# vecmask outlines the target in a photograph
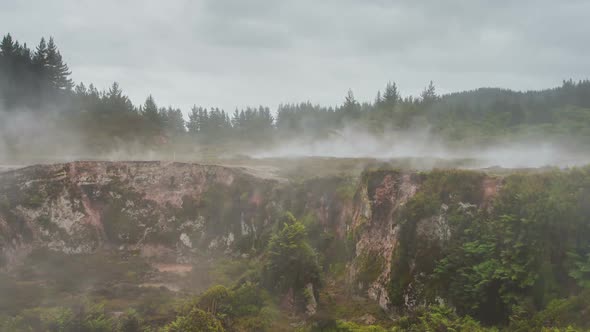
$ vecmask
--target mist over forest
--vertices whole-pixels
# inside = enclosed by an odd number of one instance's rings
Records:
[[[306,102],[279,105],[277,109],[256,105],[242,109],[228,110],[195,106],[188,110],[157,104],[157,96],[148,95],[143,104],[134,105],[116,81],[107,90],[100,90],[92,84],[76,83],[70,78],[71,71],[53,38],[42,38],[36,46],[30,47],[6,33],[0,45],[0,97],[2,136],[0,143],[0,156],[5,162],[50,161],[81,159],[166,159],[177,158],[191,160],[204,157],[242,155],[256,157],[299,157],[303,156],[393,158],[417,157],[482,159],[482,166],[533,167],[550,165],[563,166],[581,165],[588,160],[586,145],[590,142],[590,81],[564,80],[562,85],[544,90],[523,92],[497,88],[480,88],[470,91],[439,95],[433,82],[428,82],[420,96],[402,96],[394,80],[385,83],[383,89],[375,92],[374,100],[364,101],[356,99],[353,90],[344,91],[341,105],[327,107]]]
[[[352,89],[343,92],[338,105],[320,105],[304,100],[268,107],[265,100],[252,106],[229,109],[199,105],[198,96],[189,110],[159,103],[159,96],[146,90],[144,103],[133,103],[124,87],[115,82],[104,88],[89,82],[74,82],[68,54],[58,47],[60,40],[47,36],[29,46],[7,31],[0,41],[0,331],[103,332],[210,332],[283,331],[310,332],[531,331],[574,332],[590,330],[590,112],[590,80],[563,79],[559,85],[528,91],[473,86],[471,90],[448,93],[434,81],[426,81],[420,94],[404,95],[394,76],[369,98],[359,98]],[[480,41],[493,43],[507,36],[484,30]],[[237,1],[233,6],[256,17],[255,1],[246,6]],[[223,105],[239,100],[239,94],[228,89]],[[206,8],[231,16],[218,1]],[[220,30],[207,36],[227,44]],[[159,83],[175,90],[172,78]],[[65,21],[73,26],[83,21],[75,17]],[[381,1],[371,1],[371,10],[384,5]],[[107,50],[116,58],[117,48]]]

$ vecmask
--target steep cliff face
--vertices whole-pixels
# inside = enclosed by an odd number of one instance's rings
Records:
[[[545,308],[550,301],[575,294],[587,286],[590,195],[590,169],[513,171],[495,175],[478,171],[456,170],[434,170],[423,172],[394,169],[379,165],[356,176],[331,174],[303,180],[292,176],[284,180],[254,169],[180,163],[142,162],[78,162],[36,166],[0,173],[0,278],[4,278],[3,291],[14,289],[12,298],[27,297],[17,310],[7,296],[0,306],[18,311],[42,305],[37,292],[67,296],[87,295],[112,300],[112,312],[133,304],[139,306],[150,300],[136,295],[157,293],[161,299],[198,294],[215,283],[246,283],[269,290],[268,281],[263,278],[271,246],[270,236],[280,234],[285,222],[298,227],[299,248],[304,248],[310,268],[295,271],[315,270],[313,281],[274,297],[283,312],[301,312],[300,319],[340,317],[359,322],[377,321],[387,327],[392,317],[413,316],[434,305],[491,324],[506,324],[514,313]],[[119,297],[117,289],[130,291]],[[280,256],[289,258],[298,256],[290,253]],[[271,283],[282,275],[270,277]]]
[[[452,229],[448,221],[449,213],[467,214],[474,210],[487,208],[499,185],[499,180],[474,172],[438,172],[420,173],[389,170],[366,171],[357,179],[342,177],[317,178],[295,183],[257,176],[245,169],[193,164],[150,162],[76,162],[64,164],[34,166],[0,174],[0,261],[5,269],[21,261],[37,247],[68,254],[93,253],[100,249],[138,250],[144,257],[178,263],[191,263],[193,258],[216,254],[236,256],[254,254],[262,250],[288,210],[307,225],[311,243],[325,256],[326,265],[335,262],[347,262],[347,278],[349,285],[359,294],[369,297],[385,309],[414,307],[430,296],[423,277],[431,271],[441,249],[450,238]]]
[[[355,199],[354,215],[351,228],[352,236],[356,243],[356,256],[350,266],[350,280],[358,290],[379,303],[381,307],[386,308],[390,303],[386,287],[389,281],[393,253],[397,246],[399,233],[399,210],[410,198],[414,196],[418,188],[418,183],[411,174],[406,174],[390,171],[366,173],[360,184]]]
[[[341,237],[345,237],[345,224],[350,221],[352,194],[342,193],[345,179],[335,178],[291,184],[253,174],[247,169],[195,164],[150,162],[74,162],[65,164],[33,166],[0,174],[0,261],[5,266],[13,265],[36,248],[45,248],[65,253],[90,253],[102,248],[140,249],[145,256],[157,256],[181,262],[190,260],[192,255],[221,253],[239,255],[256,251],[262,247],[285,211],[293,211],[298,217],[305,216],[320,228]]]
[[[148,248],[161,248],[159,254],[173,253],[180,257],[189,252],[201,249],[216,251],[222,251],[237,247],[245,250],[256,245],[256,240],[274,212],[272,198],[277,185],[276,181],[252,177],[237,169],[191,164],[148,162],[76,162],[67,164],[35,166],[5,173],[0,175],[2,254],[6,263],[10,264],[36,247],[44,246],[50,249],[67,253],[91,253],[99,248],[124,246],[139,247],[148,253]]]
[[[356,291],[378,302],[383,309],[411,309],[430,300],[441,301],[428,288],[426,279],[433,271],[436,260],[441,258],[441,250],[451,238],[453,229],[449,221],[449,215],[469,215],[475,211],[490,208],[490,202],[496,194],[501,183],[501,179],[487,176],[482,173],[466,171],[436,171],[421,173],[382,170],[365,172],[360,181],[354,204],[354,213],[350,233],[356,244],[355,256],[349,264],[348,280]]]

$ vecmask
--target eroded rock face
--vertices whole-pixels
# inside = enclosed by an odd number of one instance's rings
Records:
[[[425,188],[426,175],[417,173],[386,170],[368,172],[364,174],[356,194],[353,219],[350,232],[356,244],[355,256],[348,265],[348,281],[356,292],[366,296],[375,301],[385,310],[398,309],[412,309],[423,304],[426,298],[424,286],[426,276],[431,270],[440,252],[452,237],[452,228],[449,222],[449,213],[461,214],[467,216],[474,215],[480,209],[491,209],[491,203],[500,186],[501,180],[473,172],[458,175],[453,178],[459,184],[463,181],[471,181],[475,190],[474,197],[462,202],[457,193],[450,189],[454,183],[447,183],[436,188]],[[444,179],[444,171],[439,173],[434,172],[434,179],[438,176]]]
[[[384,172],[375,174],[360,186],[355,205],[352,230],[357,238],[356,247],[356,257],[352,262],[350,268],[350,282],[357,283],[356,288],[364,292],[368,297],[378,302],[381,307],[387,308],[390,302],[387,289],[390,278],[392,256],[397,246],[399,229],[397,214],[406,202],[415,195],[419,185],[412,175],[395,172]],[[363,284],[358,284],[359,274],[369,273],[373,274]],[[366,259],[372,259],[372,263],[367,263]]]
[[[295,185],[267,177],[258,177],[240,168],[181,163],[147,162],[103,162],[90,161],[33,166],[0,174],[0,268],[15,264],[35,248],[45,248],[65,253],[91,253],[102,248],[137,249],[154,258],[162,257],[170,260],[172,256],[178,262],[189,262],[192,255],[207,253],[234,254],[239,255],[262,249],[277,222],[285,211],[294,211],[298,217],[311,218],[319,223],[323,229],[343,240],[346,236],[346,225],[351,219],[353,193],[340,193],[342,179],[322,179]]]
[[[305,308],[305,310],[306,314],[310,317],[316,314],[317,312],[317,302],[314,293],[314,289],[313,284],[309,283],[305,286],[304,292],[304,296],[306,301]]]
[[[276,181],[256,178],[242,173],[239,169],[191,164],[151,162],[74,162],[65,164],[33,166],[0,174],[0,208],[1,254],[4,265],[12,264],[33,248],[44,247],[66,253],[89,253],[104,247],[141,247],[146,246],[172,248],[180,255],[203,249],[225,251],[238,245],[248,249],[259,234],[255,232],[272,218],[272,193],[276,188]]]
[[[497,179],[473,174],[465,178],[474,181],[475,199],[462,200],[451,193],[426,213],[415,215],[416,201],[428,192],[423,174],[390,170],[367,171],[359,179],[333,178],[312,179],[302,183],[290,183],[266,177],[258,177],[239,168],[179,163],[145,162],[76,162],[63,164],[33,166],[0,174],[0,268],[7,269],[21,261],[36,248],[44,248],[69,254],[94,252],[100,249],[137,250],[144,258],[173,263],[190,264],[192,256],[213,254],[241,256],[260,253],[283,214],[288,210],[314,228],[311,235],[322,241],[331,237],[332,244],[322,243],[325,258],[342,257],[343,248],[355,248],[347,259],[347,283],[356,293],[371,298],[387,311],[397,307],[414,308],[424,301],[422,271],[436,258],[436,254],[452,236],[452,228],[449,224],[448,213],[472,214],[481,209],[490,209],[501,182]],[[318,307],[314,297],[305,309],[311,313]]]

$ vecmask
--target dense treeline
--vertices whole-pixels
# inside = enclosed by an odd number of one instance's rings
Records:
[[[46,124],[45,129],[60,129],[72,132],[82,140],[83,146],[91,151],[106,151],[124,145],[135,144],[156,148],[174,141],[194,139],[200,143],[211,143],[224,142],[231,138],[258,141],[269,138],[274,129],[274,119],[269,108],[263,107],[235,110],[232,115],[218,108],[206,108],[194,106],[189,113],[187,121],[180,109],[171,107],[159,107],[152,95],[148,96],[143,105],[134,105],[115,81],[107,91],[100,91],[92,84],[86,86],[83,82],[75,86],[70,77],[71,73],[52,37],[47,42],[43,37],[34,51],[15,40],[8,34],[2,38],[0,45],[0,108],[2,115],[3,141],[16,150],[23,150],[23,144],[18,144],[20,137],[10,137],[10,128],[22,118],[26,121],[34,121]],[[16,131],[17,136],[25,135],[22,131]],[[25,144],[25,148],[31,148]]]
[[[336,107],[324,107],[307,102],[280,105],[275,114],[267,107],[248,108],[231,112],[222,109],[193,106],[185,119],[181,110],[171,107],[159,107],[152,96],[148,97],[143,105],[133,105],[116,82],[107,91],[99,91],[94,85],[74,84],[70,77],[71,73],[53,39],[42,39],[33,50],[15,40],[7,33],[0,44],[0,107],[8,114],[18,114],[24,111],[33,112],[37,118],[47,122],[49,117],[56,128],[76,130],[88,151],[104,151],[132,143],[156,149],[171,142],[200,143],[211,144],[232,141],[259,143],[279,138],[309,137],[314,138],[325,137],[353,123],[376,135],[386,133],[391,130],[424,127],[450,142],[483,143],[506,137],[539,135],[590,141],[590,81],[564,81],[561,87],[540,91],[519,92],[494,88],[487,88],[439,96],[432,81],[418,97],[402,97],[395,82],[388,83],[382,92],[378,91],[374,101],[361,103],[355,97],[352,91],[348,91],[342,104]],[[4,137],[4,141],[11,142],[11,137]],[[5,127],[11,121],[4,119]]]
[[[12,39],[11,34],[4,36],[0,45],[0,65],[2,81],[0,82],[1,94],[5,109],[11,109],[20,107],[39,108],[45,103],[61,101],[74,85],[69,77],[71,73],[67,65],[63,61],[61,54],[52,38],[47,42],[43,37],[35,49],[31,51],[28,46]]]

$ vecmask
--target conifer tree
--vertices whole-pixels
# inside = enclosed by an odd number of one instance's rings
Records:
[[[430,81],[429,85],[423,90],[420,96],[423,104],[429,105],[435,102],[438,98],[433,81]]]
[[[61,54],[57,48],[55,44],[54,40],[51,36],[47,45],[46,60],[47,58],[47,72],[48,80],[53,87],[59,90],[64,90],[68,91],[72,89],[73,85],[72,80],[68,77],[72,74],[65,62],[64,64]]]
[[[158,108],[152,95],[149,95],[146,99],[143,106],[142,111],[143,116],[150,121],[157,121],[159,117],[158,112]]]
[[[393,108],[398,102],[400,98],[398,90],[395,82],[388,82],[385,89],[383,96],[383,104],[388,108]]]
[[[187,128],[189,133],[193,134],[193,135],[198,133],[200,128],[200,121],[199,108],[196,107],[196,105],[193,105],[189,114],[189,120],[187,123]]]
[[[381,104],[383,100],[381,94],[380,90],[378,90],[377,93],[374,104],[377,107],[379,107]]]
[[[3,37],[2,42],[0,42],[0,55],[5,58],[8,58],[12,56],[15,52],[16,48],[15,49],[15,44],[10,34],[8,34]]]
[[[88,90],[84,84],[85,83],[81,82],[75,87],[74,91],[76,95],[85,96],[88,94]]]
[[[47,44],[45,38],[41,38],[39,44],[36,48],[33,58],[33,63],[35,66],[38,74],[40,78],[44,78],[45,71],[48,63],[48,53]]]
[[[343,111],[345,116],[352,117],[356,117],[359,115],[360,109],[360,104],[357,102],[351,89],[349,89],[345,98],[344,104],[342,105],[342,109]]]

